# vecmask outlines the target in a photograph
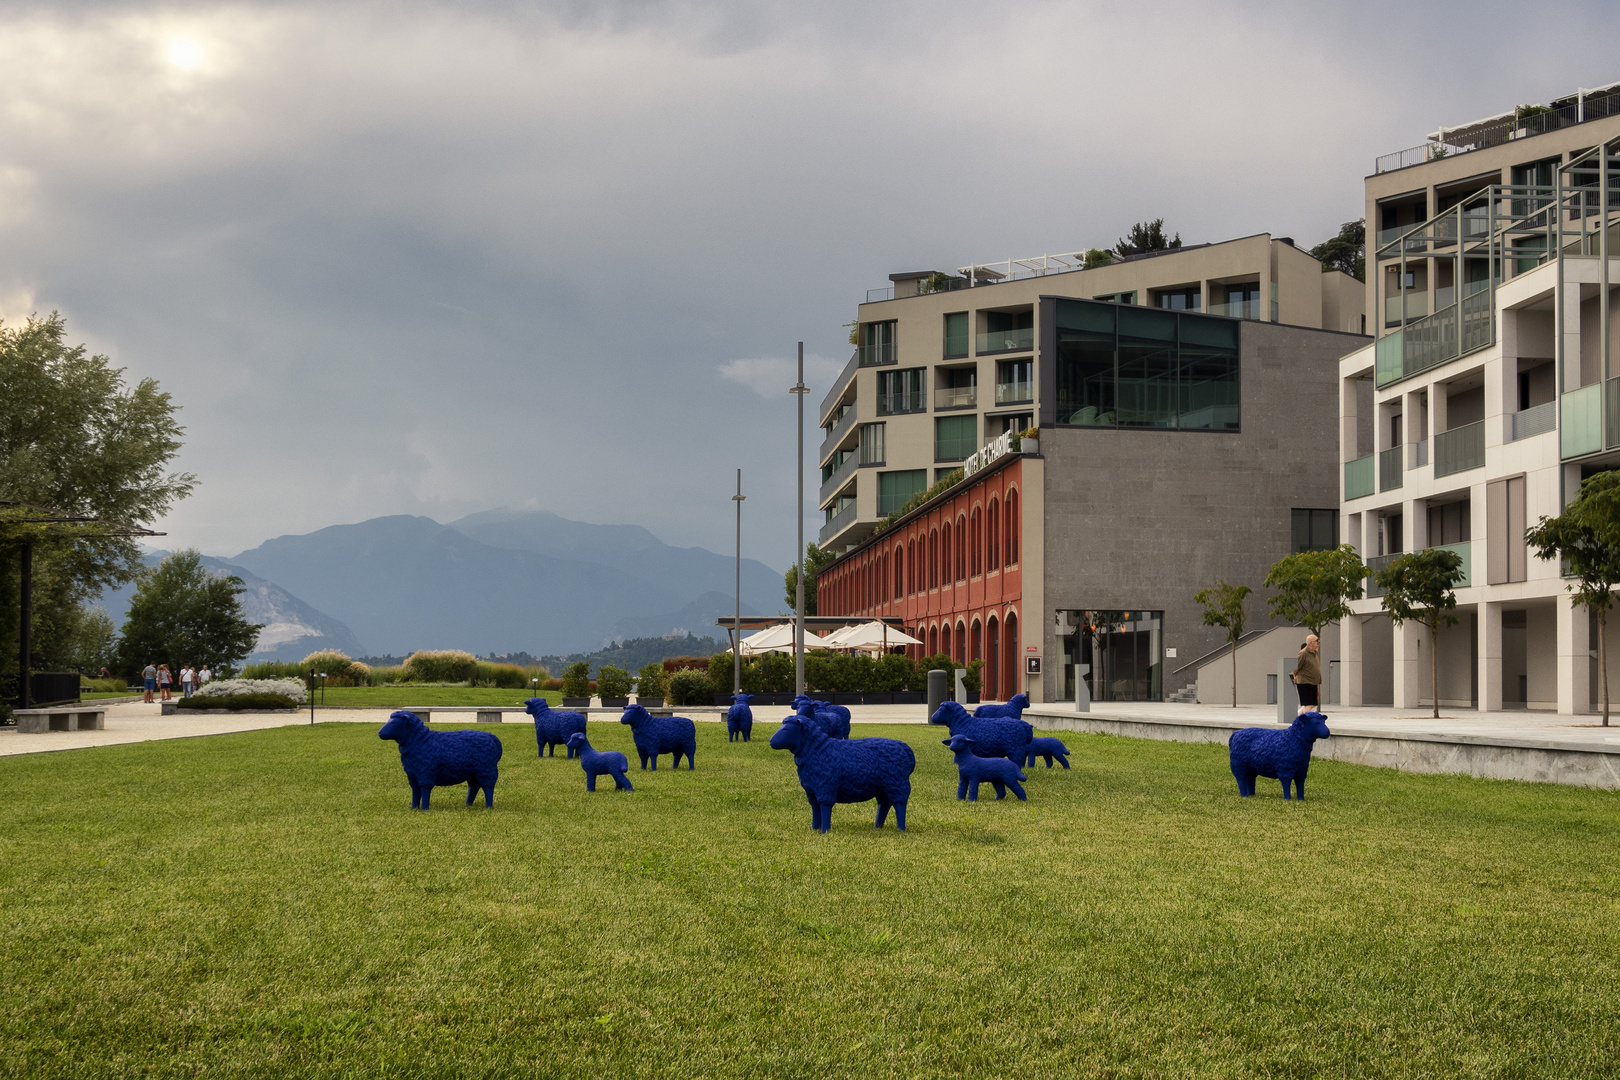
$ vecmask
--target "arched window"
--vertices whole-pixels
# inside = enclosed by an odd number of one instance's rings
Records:
[[[940,635],[940,652],[945,655],[954,658],[954,653],[952,649],[952,642],[953,638],[951,626],[948,623],[941,628]]]
[[[969,570],[970,576],[978,576],[981,572],[982,550],[982,543],[981,522],[979,510],[976,506],[972,511],[969,527],[969,553],[970,565]]]
[[[958,536],[955,576],[958,581],[966,580],[968,575],[967,564],[967,551],[969,538],[967,531],[967,523],[965,515],[959,515],[957,522],[957,538]]]
[[[952,569],[952,555],[951,524],[947,520],[942,526],[941,535],[942,561],[944,567],[943,584],[948,586],[953,578]]]
[[[1018,636],[1018,621],[1016,611],[1007,611],[1005,620],[1003,634],[1005,642],[1004,653],[1005,686],[1009,697],[1018,691],[1020,684],[1020,644]]]
[[[934,530],[930,533],[929,548],[929,568],[928,587],[932,588],[937,586],[939,573],[939,535],[938,530]]]
[[[983,626],[976,618],[971,627],[971,650],[967,658],[968,661],[982,658],[983,642]]]
[[[1000,503],[993,498],[989,505],[987,517],[987,527],[988,557],[986,567],[987,571],[998,569],[1001,565],[999,560],[1000,546]]]
[[[1007,493],[1005,504],[1006,560],[1005,565],[1010,567],[1017,564],[1019,560],[1018,546],[1019,542],[1019,530],[1018,507],[1019,498],[1017,490],[1013,489]]]
[[[930,656],[938,654],[939,648],[939,627],[935,625],[930,628],[927,639]]]
[[[956,632],[955,636],[956,646],[955,658],[959,666],[965,666],[967,649],[967,633],[965,624],[959,620],[956,626]]]
[[[898,601],[904,598],[904,569],[905,563],[903,547],[897,546],[893,553],[894,581],[894,599]]]
[[[907,562],[907,595],[914,595],[916,591],[916,543],[914,537],[907,542],[908,555]]]
[[[988,651],[984,668],[984,678],[983,689],[987,700],[999,701],[1003,700],[1000,690],[1000,662],[1001,652],[1000,647],[999,627],[996,619],[993,615],[988,618],[986,626],[986,636]]]

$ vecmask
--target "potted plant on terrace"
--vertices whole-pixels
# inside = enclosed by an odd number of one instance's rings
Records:
[[[1019,433],[1017,444],[1017,451],[1028,455],[1038,455],[1040,451],[1039,432],[1037,427],[1031,427]]]
[[[589,664],[582,661],[573,664],[565,669],[562,681],[562,706],[566,708],[579,708],[588,707],[590,703]]]
[[[984,662],[982,659],[976,659],[968,662],[963,679],[963,683],[968,699],[966,703],[975,705],[981,703],[982,677],[981,673]]]
[[[612,707],[623,708],[629,704],[629,697],[632,686],[632,681],[629,671],[617,666],[604,664],[599,668],[597,680],[598,688],[603,707]]]
[[[638,672],[636,690],[637,702],[644,707],[659,707],[663,705],[668,686],[668,679],[660,662],[652,662],[642,667]]]

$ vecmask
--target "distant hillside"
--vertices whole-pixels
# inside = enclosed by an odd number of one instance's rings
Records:
[[[709,656],[730,646],[726,643],[707,637],[688,635],[682,637],[654,637],[625,640],[596,651],[538,657],[538,662],[544,664],[554,677],[560,677],[564,669],[571,664],[584,660],[590,665],[592,679],[596,676],[603,664],[614,664],[633,673],[646,664],[677,656]]]

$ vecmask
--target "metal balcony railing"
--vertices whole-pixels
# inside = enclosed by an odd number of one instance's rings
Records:
[[[979,355],[1017,351],[1028,351],[1033,349],[1034,335],[1033,327],[977,334],[976,350]]]
[[[1485,421],[1480,421],[1436,434],[1434,441],[1434,474],[1437,478],[1480,467],[1485,464]]]
[[[860,367],[869,367],[893,364],[897,362],[896,350],[894,342],[883,342],[858,347],[857,353]]]
[[[1376,490],[1375,456],[1370,454],[1344,464],[1344,478],[1345,500],[1349,500],[1374,494]]]
[[[859,368],[859,350],[857,349],[835,380],[832,387],[822,401],[819,412],[821,426],[825,426]]]
[[[851,404],[845,410],[821,445],[818,454],[818,464],[825,464],[828,458],[849,435],[855,426],[857,410]]]
[[[843,461],[820,486],[818,497],[818,505],[824,508],[828,501],[838,494],[859,468],[859,454],[851,451]]]
[[[1402,488],[1402,467],[1403,447],[1395,446],[1380,452],[1378,456],[1379,468],[1379,491],[1384,492]]]
[[[1368,558],[1365,563],[1370,572],[1365,583],[1365,595],[1369,600],[1386,595],[1386,591],[1376,584],[1376,574],[1390,565],[1401,557],[1403,553]],[[1460,556],[1462,576],[1454,587],[1459,588],[1472,587],[1472,574],[1471,541],[1443,545],[1434,545],[1435,549],[1455,552]]]
[[[1551,431],[1556,428],[1557,406],[1556,401],[1550,401],[1540,405],[1509,414],[1508,421],[1507,441],[1515,441]]]
[[[855,523],[856,519],[856,502],[852,499],[849,504],[827,521],[819,531],[817,542],[819,547],[825,547],[828,543]]]

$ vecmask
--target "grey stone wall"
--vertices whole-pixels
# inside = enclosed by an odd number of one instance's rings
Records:
[[[1087,429],[1042,425],[1041,450],[1045,463],[1045,527],[1044,612],[1026,612],[1025,619],[1042,618],[1047,701],[1062,697],[1062,646],[1052,614],[1059,609],[1163,610],[1165,645],[1179,654],[1165,663],[1164,692],[1168,694],[1195,680],[1192,671],[1176,677],[1174,670],[1224,642],[1220,629],[1205,627],[1193,593],[1219,579],[1256,589],[1249,605],[1250,629],[1271,625],[1261,584],[1271,564],[1291,550],[1291,509],[1338,507],[1337,360],[1367,343],[1366,337],[1247,321],[1241,326],[1241,431],[1236,433]]]

